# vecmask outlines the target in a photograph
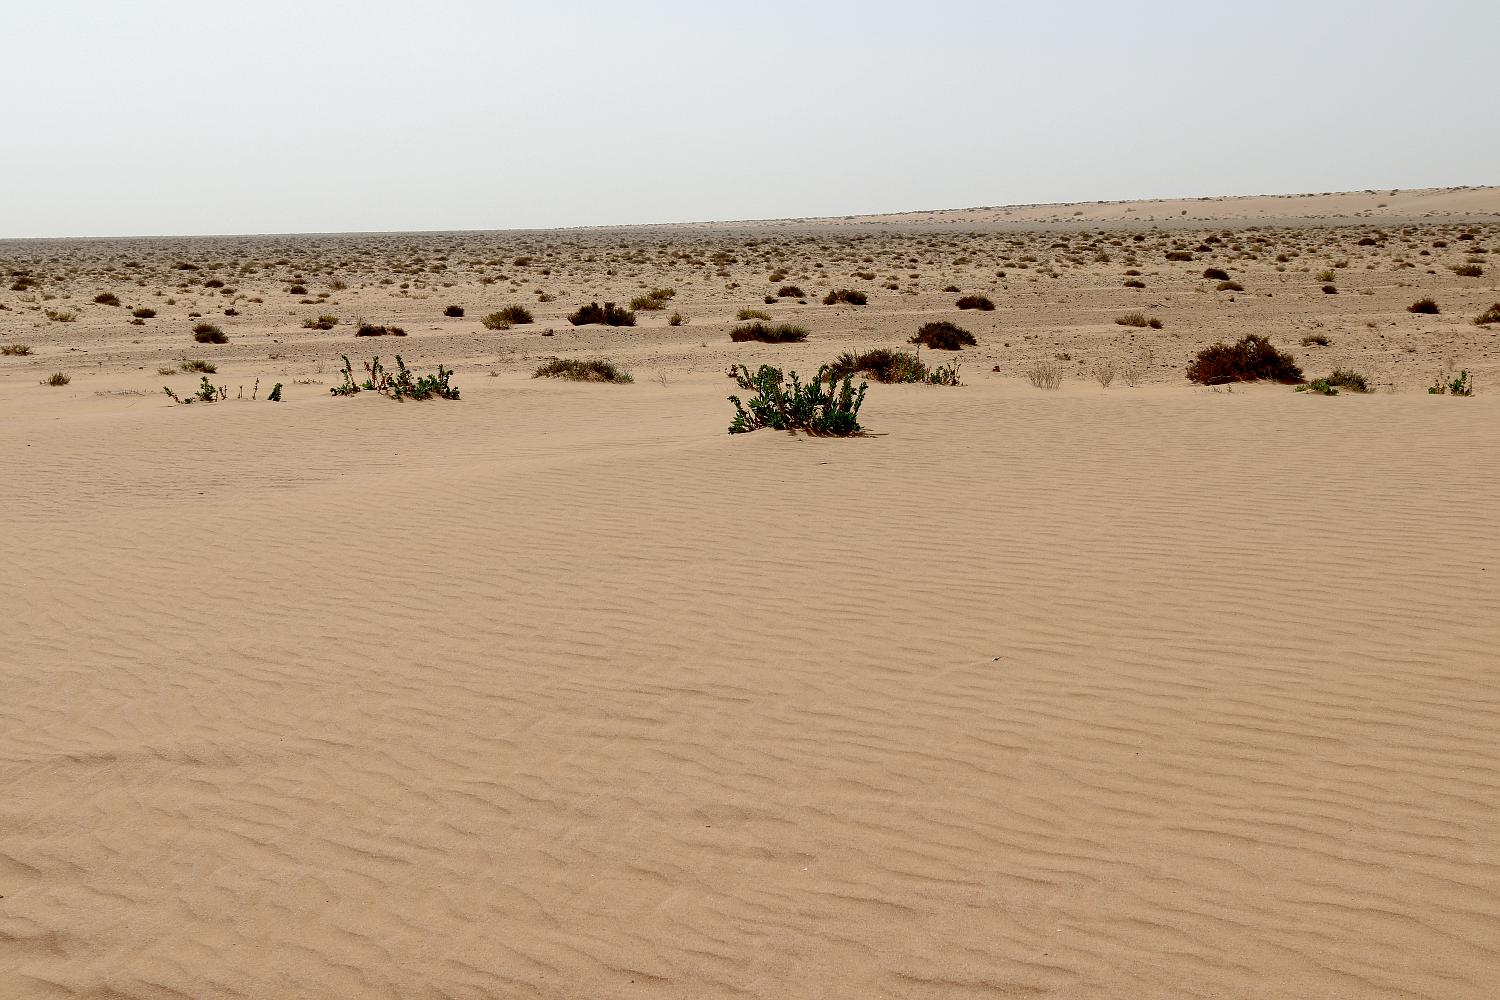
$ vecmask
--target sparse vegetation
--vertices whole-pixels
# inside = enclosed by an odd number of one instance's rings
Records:
[[[338,317],[330,315],[321,315],[317,317],[305,319],[302,324],[304,328],[319,330],[332,330],[340,321]]]
[[[920,383],[949,386],[959,386],[958,361],[934,368],[928,366],[915,354],[881,348],[857,354],[846,352],[824,367],[831,377],[838,378],[853,375],[862,375],[881,383]]]
[[[66,385],[70,383],[72,377],[60,371],[54,373],[41,383],[53,387],[58,387]]]
[[[964,310],[992,311],[995,307],[993,302],[987,297],[983,295],[972,294],[962,296],[954,302],[957,309]]]
[[[741,321],[750,320],[761,320],[768,321],[772,318],[770,314],[762,310],[746,308],[743,308],[738,311],[736,318]]]
[[[8,344],[0,345],[0,355],[9,356],[27,356],[32,353],[32,349],[29,345],[21,343]]]
[[[634,382],[633,376],[608,359],[571,360],[554,359],[539,366],[533,374],[533,378],[558,378],[574,381],[626,384]]]
[[[1435,376],[1433,385],[1428,388],[1428,394],[1462,396],[1473,396],[1473,388],[1467,370],[1462,370],[1454,376],[1451,372],[1447,379],[1442,375]]]
[[[663,309],[666,303],[675,296],[675,290],[670,288],[652,288],[648,293],[634,297],[630,303],[630,309],[641,311],[654,311]]]
[[[228,337],[218,326],[205,322],[199,322],[192,327],[192,333],[194,342],[210,344],[224,344],[228,342]]]
[[[947,321],[934,321],[922,325],[914,335],[909,339],[909,343],[925,345],[931,349],[953,351],[959,350],[966,346],[977,346],[977,341],[973,335],[959,326]]]
[[[829,291],[822,300],[824,305],[848,304],[858,306],[863,306],[867,304],[867,295],[862,291],[847,289],[838,289]]]
[[[117,295],[111,292],[99,293],[94,297],[93,301],[97,304],[109,306],[120,306],[120,300]]]
[[[801,342],[807,338],[808,332],[805,328],[788,323],[772,324],[761,321],[757,321],[736,326],[730,333],[730,339],[735,342],[755,341],[774,344]]]
[[[361,322],[357,328],[355,337],[378,337],[389,336],[404,337],[408,335],[403,328],[396,326],[379,325]]]
[[[776,294],[778,298],[805,298],[805,293],[800,287],[793,285],[786,285],[779,288]]]
[[[180,365],[180,369],[185,372],[204,373],[213,374],[217,373],[217,366],[206,360],[199,359],[183,360]]]
[[[443,316],[451,318],[460,318],[464,316],[465,312],[463,307],[456,305],[448,305],[444,310]]]
[[[636,326],[636,317],[632,311],[618,307],[613,303],[607,302],[601,307],[596,301],[580,308],[568,316],[569,322],[575,326],[587,325],[628,326]]]
[[[1232,345],[1216,343],[1201,350],[1187,369],[1187,377],[1193,382],[1206,385],[1217,385],[1239,382],[1266,380],[1289,384],[1303,382],[1302,372],[1291,355],[1277,350],[1266,337],[1250,333]]]
[[[1204,279],[1220,281],[1225,281],[1229,280],[1229,275],[1225,270],[1215,267],[1210,267],[1203,271],[1202,276]]]
[[[396,370],[392,371],[383,366],[378,355],[369,362],[364,362],[366,377],[362,383],[356,381],[348,355],[343,355],[342,384],[329,388],[332,396],[352,396],[361,391],[372,391],[399,401],[408,398],[422,400],[435,397],[452,400],[460,399],[459,390],[450,383],[453,372],[439,364],[435,373],[428,375],[417,375],[408,369],[400,355],[395,356]]]
[[[1483,325],[1500,323],[1500,303],[1495,303],[1473,320],[1475,325]]]
[[[1135,311],[1117,317],[1114,322],[1118,325],[1140,328],[1162,329],[1163,324],[1160,319],[1146,316],[1143,312]]]
[[[491,330],[504,330],[509,329],[514,325],[524,325],[533,323],[533,315],[526,307],[518,305],[511,305],[482,317],[481,322],[484,327]]]
[[[1463,277],[1482,277],[1485,271],[1481,265],[1473,263],[1466,263],[1452,266],[1451,269],[1456,275]]]
[[[1327,335],[1322,333],[1313,333],[1302,336],[1301,343],[1303,347],[1318,346],[1325,347],[1330,345],[1331,341]]]
[[[781,430],[800,430],[808,434],[824,436],[849,436],[862,431],[858,418],[868,387],[863,381],[856,390],[852,384],[852,376],[834,377],[825,366],[805,385],[794,371],[785,376],[781,370],[764,364],[752,375],[744,365],[731,368],[730,374],[742,389],[754,394],[744,403],[738,394],[727,397],[737,410],[729,428],[731,434],[750,432],[762,428]]]
[[[1440,307],[1433,298],[1423,298],[1413,303],[1407,307],[1407,311],[1411,313],[1418,314],[1435,315],[1440,313]]]
[[[76,312],[68,310],[58,310],[46,309],[44,314],[48,320],[61,323],[68,323],[75,322],[77,318]]]
[[[132,310],[133,317],[140,319],[148,319],[153,318],[157,315],[156,310],[149,307],[138,307]]]
[[[1060,365],[1051,361],[1038,361],[1029,366],[1025,372],[1026,379],[1032,386],[1040,389],[1053,390],[1060,388],[1063,380],[1063,372]]]

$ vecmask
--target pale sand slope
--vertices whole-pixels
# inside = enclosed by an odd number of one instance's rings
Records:
[[[667,385],[573,386],[465,376],[462,402],[404,403],[297,386],[288,403],[177,407],[119,397],[72,404],[29,381],[7,383],[0,431],[0,504],[6,512],[0,726],[0,997],[949,997],[1492,998],[1500,987],[1500,445],[1500,397],[1304,396],[1280,387],[1216,393],[1175,386],[1036,392],[1009,378],[952,390],[874,386],[865,413],[872,437],[840,441],[725,435],[727,381],[702,375]]]

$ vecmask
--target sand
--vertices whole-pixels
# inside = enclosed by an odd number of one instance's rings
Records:
[[[0,997],[1006,997],[1492,998],[1500,987],[1500,374],[1499,327],[1474,325],[1500,270],[1462,279],[1447,267],[1500,242],[1500,218],[1385,225],[1379,246],[1357,243],[1374,225],[1216,224],[1224,242],[1184,263],[1137,248],[1147,290],[1120,287],[1125,247],[1072,265],[1047,227],[1014,235],[901,229],[868,236],[863,222],[704,229],[2,244],[0,265],[44,274],[38,291],[0,291],[0,342],[29,341],[33,355],[0,358],[0,508],[6,512],[0,715]],[[893,345],[933,317],[974,330],[960,388],[874,385],[858,439],[728,433],[728,363],[773,361],[805,370],[841,350]],[[1313,372],[1358,365],[1380,391],[1323,398],[1268,384],[1209,390],[1182,379],[1183,361],[1210,340],[1263,330]],[[390,353],[455,366],[458,402],[330,397],[338,357]],[[623,300],[654,284],[678,295],[634,329],[571,328],[561,316],[589,298]],[[538,359],[603,354],[630,365],[635,385],[577,385],[529,378]],[[730,345],[726,333],[739,307],[758,307],[813,330],[800,346]],[[155,374],[181,357],[215,359],[229,401],[174,407],[159,388],[190,392],[198,376]],[[809,302],[764,305],[766,240],[780,241]],[[177,262],[219,263],[235,295],[178,284]],[[532,303],[538,323],[488,332],[477,316],[515,300]],[[1474,397],[1429,396],[1424,387],[1454,364],[1474,373]],[[1026,368],[1068,352],[1061,391],[1032,389]],[[223,325],[229,345],[192,344],[187,310]],[[401,340],[352,338],[354,317],[407,325]],[[955,312],[948,283],[994,297],[994,313]],[[865,309],[818,305],[822,291],[843,285],[871,291]],[[1139,307],[1163,318],[1162,330],[1122,328],[1111,317]],[[1248,291],[1213,292],[1206,266],[1225,266]],[[1107,361],[1136,375],[1102,388],[1090,374]],[[1256,234],[1273,240],[1254,260],[1225,248]],[[1333,296],[1311,274],[1343,257]],[[445,272],[391,266],[448,253]],[[322,311],[346,319],[331,332],[300,327]],[[75,323],[48,322],[30,307],[78,310]],[[296,271],[324,305],[285,292]],[[1436,317],[1404,311],[1424,294],[1442,304]],[[159,316],[132,327],[127,308],[145,301]],[[878,281],[849,277],[870,255]],[[112,287],[123,307],[91,304]]]

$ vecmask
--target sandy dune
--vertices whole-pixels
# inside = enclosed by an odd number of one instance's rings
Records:
[[[69,325],[35,320],[18,293],[4,293],[0,340],[30,338],[37,352],[0,362],[0,505],[7,513],[0,650],[0,997],[184,998],[283,997],[1159,997],[1489,1000],[1500,988],[1500,403],[1491,379],[1469,400],[1421,390],[1445,354],[1495,374],[1493,330],[1468,321],[1494,280],[1348,267],[1339,284],[1377,289],[1327,297],[1265,256],[1233,266],[1275,292],[1250,322],[1221,296],[1178,288],[1163,331],[1125,331],[1108,318],[1131,301],[1113,261],[995,294],[996,314],[958,317],[982,334],[960,388],[873,385],[860,439],[726,434],[729,360],[788,359],[799,367],[851,346],[887,344],[947,304],[964,265],[922,269],[920,295],[879,297],[868,310],[776,304],[773,311],[814,327],[806,345],[729,345],[730,304],[757,305],[765,274],[676,283],[689,326],[573,331],[555,320],[607,281],[555,275],[534,327],[485,332],[474,318],[508,294],[487,285],[349,288],[339,312],[416,322],[399,350],[457,363],[460,402],[329,397],[336,354],[393,349],[299,326],[322,307],[242,304],[229,345],[185,347],[218,360],[228,385],[285,381],[288,400],[169,406],[152,369],[184,352],[183,319],[129,327],[86,305],[94,277],[71,279],[85,314]],[[1212,392],[1181,380],[1181,357],[1215,335],[1270,325],[1286,336],[1316,322],[1348,339],[1338,349],[1399,390],[1323,399],[1263,385]],[[537,357],[604,350],[636,368],[634,386],[574,385],[527,378]],[[1158,360],[1140,384],[1101,388],[1082,373],[1100,358],[1138,359],[1148,337]],[[1020,371],[1063,347],[1079,355],[1061,392],[1031,389]],[[1451,307],[1435,318],[1405,314],[1404,303],[1429,289]],[[431,319],[448,298],[470,304],[464,320]],[[52,389],[35,377],[66,364],[75,381]],[[1360,253],[1347,232],[1314,236]],[[1296,345],[1309,370],[1328,357]]]

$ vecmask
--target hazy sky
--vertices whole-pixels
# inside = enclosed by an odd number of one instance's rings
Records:
[[[45,0],[6,8],[0,75],[0,237],[28,236],[510,228],[823,215],[1017,203],[1500,183],[1500,104],[1492,45],[1500,33],[1500,1],[1409,2],[862,2],[463,2],[213,2]]]

